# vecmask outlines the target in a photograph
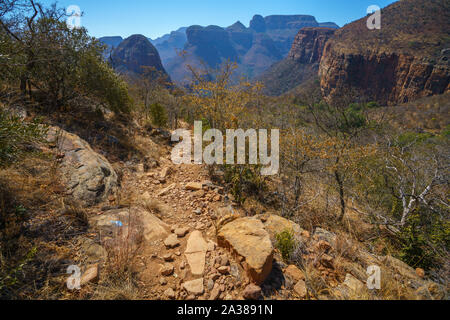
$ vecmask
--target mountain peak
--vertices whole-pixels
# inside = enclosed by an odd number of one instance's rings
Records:
[[[239,21],[237,21],[237,22],[227,28],[227,30],[232,31],[245,31],[247,28]]]
[[[164,75],[168,75],[167,74],[162,65],[159,54],[157,50],[146,37],[140,34],[135,34],[122,41],[118,47],[112,52],[112,63],[115,69],[123,73],[133,76],[137,74],[142,74],[142,67],[152,67]]]
[[[255,31],[258,32],[265,32],[266,30],[266,23],[264,18],[260,15],[255,15],[250,22],[250,28]]]

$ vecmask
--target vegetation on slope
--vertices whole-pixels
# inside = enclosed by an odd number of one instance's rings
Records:
[[[382,24],[381,29],[369,32],[366,25],[367,18],[363,18],[348,25],[337,31],[332,42],[334,48],[339,52],[343,53],[356,52],[364,54],[372,52],[385,53],[409,54],[420,57],[430,57],[439,56],[442,50],[450,47],[450,3],[445,0],[422,1],[420,0],[401,0],[381,10]]]

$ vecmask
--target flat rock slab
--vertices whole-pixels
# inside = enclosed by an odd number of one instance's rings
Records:
[[[336,234],[333,233],[326,230],[322,228],[316,228],[316,229],[313,235],[314,238],[319,241],[322,240],[326,241],[334,247],[336,243],[336,238],[337,238]]]
[[[188,240],[185,255],[190,268],[193,275],[203,275],[205,268],[206,253],[208,248],[208,244],[206,242],[203,238],[201,231],[195,231],[191,233],[191,234]]]
[[[189,182],[191,183],[187,183],[185,187],[187,189],[185,190],[194,191],[198,191],[203,189],[203,185],[202,183],[194,182]]]
[[[166,298],[171,300],[175,299],[176,295],[173,289],[171,288],[169,288],[165,290],[164,295]]]
[[[140,211],[139,217],[143,227],[144,235],[145,240],[149,242],[158,240],[163,239],[169,234],[170,226],[165,223],[153,214],[145,211]]]
[[[174,232],[177,236],[178,238],[182,238],[186,236],[189,232],[189,228],[185,227],[180,227],[182,228],[176,228],[174,231]]]
[[[180,242],[175,234],[170,234],[164,241],[164,245],[168,248],[174,248],[180,245]]]
[[[174,266],[170,264],[166,264],[162,266],[160,271],[161,275],[165,276],[169,276],[173,274],[174,272]]]
[[[297,282],[297,283],[294,287],[294,292],[302,299],[304,299],[307,295],[307,289],[306,284],[304,280],[301,280]]]
[[[203,277],[202,279],[199,279],[183,283],[182,288],[186,290],[188,293],[193,295],[198,296],[204,293]]]
[[[244,291],[243,294],[244,299],[249,300],[257,300],[261,297],[262,291],[262,290],[260,287],[253,284],[251,284],[247,286]]]
[[[107,211],[100,215],[93,217],[90,221],[92,225],[97,226],[103,233],[103,235],[107,235],[113,237],[117,234],[123,234],[126,238],[130,235],[137,235],[142,232],[143,238],[148,242],[164,239],[169,235],[169,226],[159,219],[159,218],[145,210],[136,207],[131,208],[121,209]],[[132,239],[136,241],[140,239]]]
[[[218,242],[219,246],[229,249],[236,255],[243,258],[242,266],[247,273],[251,281],[257,284],[262,284],[272,270],[272,266],[274,249],[268,232],[264,229],[264,225],[259,219],[246,217],[237,219],[227,224],[220,229],[218,233]]]
[[[165,188],[159,192],[158,192],[157,196],[159,196],[160,197],[165,195],[170,191],[176,187],[176,184],[173,184]]]

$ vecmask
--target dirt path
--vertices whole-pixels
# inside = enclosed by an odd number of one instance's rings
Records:
[[[170,154],[160,158],[160,166],[144,173],[125,172],[123,178],[123,192],[134,192],[148,201],[152,211],[165,223],[169,226],[172,233],[171,237],[174,242],[173,246],[164,243],[166,239],[156,241],[150,245],[145,246],[138,259],[138,270],[144,297],[150,299],[240,299],[242,290],[248,282],[240,266],[232,260],[228,252],[217,246],[215,224],[217,210],[225,210],[231,206],[224,201],[223,188],[213,185],[208,179],[208,172],[204,166],[194,165],[174,165],[170,159]]]

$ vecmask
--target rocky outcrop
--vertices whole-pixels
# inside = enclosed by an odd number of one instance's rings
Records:
[[[324,48],[326,43],[334,33],[337,30],[329,28],[304,28],[300,30],[295,39],[288,57],[290,59],[299,63],[308,64],[312,64],[318,62],[320,62]]]
[[[351,88],[355,89],[368,100],[373,100],[383,104],[395,105],[415,100],[422,97],[440,94],[450,91],[450,67],[449,63],[441,64],[434,64],[413,56],[393,53],[389,54],[379,54],[373,53],[366,55],[341,55],[334,52],[330,43],[326,48],[320,69],[321,85],[324,94],[330,102],[346,88]]]
[[[321,87],[324,95],[330,103],[346,90],[355,91],[367,100],[375,100],[382,104],[392,105],[411,101],[421,97],[437,94],[441,94],[450,90],[450,64],[448,55],[450,22],[446,14],[450,9],[450,2],[443,0],[426,2],[415,0],[403,0],[395,3],[382,10],[382,30],[368,30],[366,24],[367,18],[363,18],[348,25],[336,32],[334,37],[326,44],[320,66]]]
[[[267,28],[266,23],[264,19],[261,15],[255,15],[250,22],[250,29],[258,33],[262,33],[266,32]]]
[[[297,242],[304,242],[303,237],[304,231],[298,224],[293,222],[294,221],[289,220],[277,215],[271,215],[267,216],[262,216],[258,218],[263,222],[264,228],[269,234],[271,239],[273,243],[275,243],[277,234],[284,231],[288,231],[293,233],[295,237]]]
[[[306,15],[272,15],[265,17],[265,24],[268,30],[290,29],[294,29],[298,30],[307,27],[315,27],[320,26],[314,16]]]
[[[279,15],[273,15],[265,18],[266,25],[267,29],[267,34],[275,41],[278,50],[282,53],[283,57],[287,55],[297,34],[301,29],[309,27],[319,27],[319,24],[315,18],[315,17],[307,15],[289,15],[285,16]]]
[[[262,81],[265,87],[265,93],[272,95],[280,95],[292,89],[317,77],[320,62],[325,45],[332,36],[336,30],[331,28],[321,28],[317,27],[311,28],[307,27],[300,30],[297,34],[287,57],[281,61],[273,65],[257,79]]]
[[[254,37],[254,33],[249,29],[248,29],[239,21],[225,29],[228,31],[231,40],[236,50],[239,55],[245,55],[252,46]]]
[[[220,27],[216,26],[200,27],[202,26],[191,26],[186,31],[188,42],[186,50],[191,52],[202,61],[206,62],[210,67],[216,67],[225,60],[239,61],[236,50],[235,49],[231,42],[229,34],[226,30]]]
[[[108,46],[116,48],[123,40],[123,38],[119,36],[112,36],[110,37],[103,37],[99,38],[99,41]]]
[[[112,52],[111,60],[113,66],[117,71],[130,76],[134,76],[142,74],[144,73],[143,67],[147,67],[154,68],[155,72],[155,77],[159,75],[162,76],[168,76],[162,64],[159,53],[146,37],[142,35],[133,35],[121,42],[119,46]]]
[[[77,136],[55,127],[52,127],[48,132],[47,140],[58,148],[61,160],[60,165],[58,169],[61,173],[62,181],[66,188],[66,193],[83,206],[91,206],[107,200],[109,195],[114,194],[117,188],[117,175],[110,163],[101,155],[93,151],[89,144]]]
[[[268,35],[264,34],[256,34],[253,39],[252,45],[250,49],[243,58],[241,68],[241,72],[247,75],[252,78],[257,75],[261,74],[263,72],[271,65],[282,59],[283,55],[279,51],[274,41]]]
[[[262,284],[272,270],[272,266],[274,250],[269,236],[268,232],[264,230],[264,226],[260,220],[255,218],[239,218],[223,226],[218,232],[218,242],[219,246],[229,249],[241,262],[242,266],[251,280],[256,284]]]

